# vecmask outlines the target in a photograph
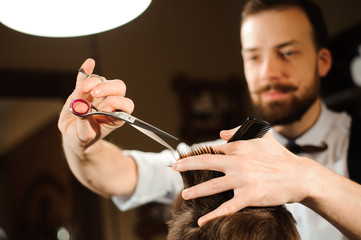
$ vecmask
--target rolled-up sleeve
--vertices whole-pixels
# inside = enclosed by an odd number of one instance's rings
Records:
[[[183,187],[182,179],[179,173],[175,171],[170,167],[170,163],[175,160],[174,152],[167,150],[160,153],[150,153],[133,150],[131,151],[125,151],[125,153],[133,158],[136,162],[138,169],[138,182],[134,193],[131,197],[123,196],[113,196],[112,199],[115,204],[120,210],[125,211],[150,202],[158,202],[170,204]]]
[[[165,150],[159,153],[142,152],[135,150],[128,150],[123,152],[132,157],[136,162],[138,170],[138,179],[136,188],[134,194],[131,196],[113,196],[112,200],[117,207],[122,211],[128,210],[150,202],[157,202],[171,204],[175,197],[183,188],[183,182],[180,173],[173,170],[170,166],[171,163],[177,159],[177,155],[176,151]],[[177,150],[181,152],[185,152],[189,151],[189,146],[183,143],[182,143],[177,146]],[[215,145],[225,143],[222,139],[217,141],[202,143],[205,145]]]

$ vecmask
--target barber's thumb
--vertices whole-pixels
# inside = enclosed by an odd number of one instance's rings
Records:
[[[236,132],[239,128],[240,127],[236,127],[236,128],[228,130],[224,130],[220,132],[220,137],[224,140],[228,141]]]

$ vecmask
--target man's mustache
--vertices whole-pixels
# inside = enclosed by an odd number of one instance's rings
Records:
[[[256,90],[251,93],[254,93],[259,94],[266,91],[273,90],[283,92],[294,91],[298,89],[296,86],[283,84],[275,83],[271,83],[273,84],[266,84],[256,89]]]

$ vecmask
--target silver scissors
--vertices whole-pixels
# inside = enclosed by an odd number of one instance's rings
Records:
[[[174,140],[179,140],[170,134],[151,125],[133,116],[122,111],[110,112],[101,111],[94,106],[89,102],[83,99],[76,99],[71,102],[70,107],[70,111],[75,115],[81,117],[86,117],[96,115],[103,115],[113,117],[124,121],[144,134],[171,150],[175,150],[158,135],[164,136],[170,138]],[[79,112],[74,109],[75,104],[79,104],[79,103],[87,105],[87,110],[83,112]],[[79,72],[83,73],[87,78],[91,77],[85,73],[83,69],[80,69]]]

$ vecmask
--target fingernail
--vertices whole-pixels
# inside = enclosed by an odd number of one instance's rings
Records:
[[[220,135],[222,139],[226,139],[226,141],[228,137],[227,132],[228,131],[222,130],[220,133]]]
[[[226,136],[224,137],[229,137],[227,136],[231,135],[229,131],[227,130],[222,130],[220,133],[220,134]]]
[[[181,161],[178,161],[172,164],[172,168],[177,171],[179,171],[181,167],[182,166]]]
[[[187,200],[189,197],[189,193],[188,189],[184,189],[186,190],[183,190],[182,195],[183,199]]]
[[[203,226],[206,221],[204,221],[206,220],[202,217],[198,219],[198,224],[200,227]]]

